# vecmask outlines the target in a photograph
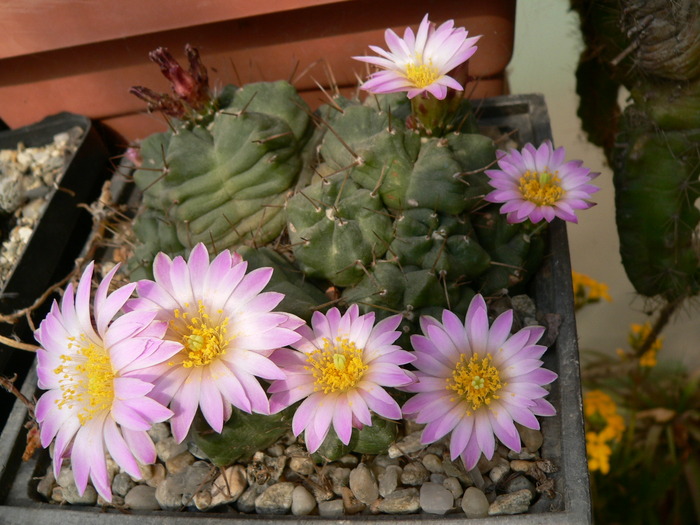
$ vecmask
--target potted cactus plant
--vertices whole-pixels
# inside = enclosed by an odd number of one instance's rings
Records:
[[[360,87],[370,95],[362,100],[330,95],[328,103],[313,113],[287,81],[228,86],[214,95],[196,49],[189,47],[187,71],[162,47],[151,54],[173,85],[173,96],[136,86],[134,93],[171,117],[171,131],[147,137],[129,156],[137,161],[133,178],[141,193],[141,206],[133,224],[134,250],[126,265],[106,267],[95,292],[91,280],[101,265],[91,263],[38,327],[38,385],[44,391],[35,408],[42,446],[54,446],[43,493],[52,499],[58,482],[58,497],[78,503],[89,491],[104,504],[139,509],[132,491],[147,492],[167,512],[194,505],[198,509],[337,517],[350,514],[463,513],[472,518],[542,511],[553,505],[572,522],[587,521],[587,510],[557,499],[553,471],[586,467],[558,451],[557,432],[542,449],[539,416],[554,416],[558,410],[545,398],[557,375],[545,364],[577,357],[543,356],[561,328],[551,276],[563,271],[547,264],[549,225],[555,218],[576,222],[575,211],[588,208],[594,174],[534,133],[531,142],[499,151],[470,102],[461,96],[478,39],[450,21],[435,26],[426,15],[416,32],[386,33],[389,51],[372,46],[379,57],[355,57],[380,68]],[[580,402],[574,385],[570,396],[556,386],[555,401],[580,420]],[[587,497],[579,475],[565,496]],[[584,458],[579,424],[570,449]],[[539,297],[528,297],[535,274],[541,282]],[[115,488],[117,476],[126,484],[129,488]],[[123,284],[113,290],[119,271]]]

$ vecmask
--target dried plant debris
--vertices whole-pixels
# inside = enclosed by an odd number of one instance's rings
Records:
[[[31,237],[36,226],[42,217],[45,207],[58,185],[68,160],[77,150],[84,130],[77,126],[53,136],[53,141],[43,146],[35,147],[27,147],[20,142],[15,149],[0,150],[0,236],[2,240],[0,251],[0,287],[5,285]]]

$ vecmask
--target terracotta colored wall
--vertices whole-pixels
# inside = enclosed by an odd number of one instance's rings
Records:
[[[2,2],[0,9],[0,116],[11,128],[25,125],[62,110],[79,113],[98,119],[130,141],[165,128],[161,116],[144,114],[144,104],[127,91],[133,85],[143,85],[162,92],[168,87],[157,66],[147,59],[148,52],[159,46],[167,46],[176,57],[183,57],[185,42],[199,48],[212,79],[220,84],[291,78],[313,107],[324,98],[316,89],[315,81],[328,86],[328,68],[339,86],[352,90],[357,84],[356,75],[365,76],[364,65],[349,57],[369,52],[368,43],[384,46],[383,29],[390,26],[401,32],[406,25],[417,26],[428,4],[412,0],[197,0],[122,0],[117,3],[107,0],[80,2],[69,0],[27,0],[23,2]],[[443,0],[429,4],[430,19],[439,22],[452,17],[473,35],[482,34],[478,53],[470,60],[470,73],[482,79],[472,88],[474,97],[496,95],[505,92],[504,71],[513,49],[515,0]]]

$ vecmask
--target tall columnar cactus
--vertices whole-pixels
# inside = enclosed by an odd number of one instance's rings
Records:
[[[700,214],[693,205],[700,192],[700,118],[697,109],[700,105],[700,5],[692,0],[679,2],[628,0],[572,0],[573,6],[579,10],[588,47],[579,66],[578,90],[581,95],[580,114],[591,139],[604,147],[614,169],[616,214],[622,261],[628,276],[637,291],[645,296],[661,296],[673,305],[700,292],[700,263],[695,232],[700,222]],[[617,91],[622,84],[631,92],[633,102],[618,119]]]
[[[288,82],[279,81],[250,84],[238,89],[229,85],[198,112],[196,107],[173,112],[180,119],[171,122],[171,131],[153,135],[144,140],[140,149],[142,164],[134,175],[136,183],[143,192],[143,210],[135,223],[134,228],[142,245],[137,248],[132,266],[150,267],[153,256],[161,250],[173,255],[184,253],[198,242],[204,242],[213,251],[232,249],[245,244],[264,245],[279,236],[286,224],[283,210],[286,199],[297,182],[303,167],[303,151],[313,131],[307,106]]]

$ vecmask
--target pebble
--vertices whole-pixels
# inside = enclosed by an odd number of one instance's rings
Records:
[[[509,515],[523,513],[528,511],[532,499],[532,495],[528,489],[524,489],[508,494],[499,495],[490,506],[488,510],[488,515]]]
[[[378,477],[378,488],[380,496],[385,498],[397,489],[402,470],[398,465],[388,465]]]
[[[295,488],[294,484],[290,482],[280,482],[270,486],[261,494],[255,500],[255,509],[258,514],[269,514],[276,515],[285,514],[290,511],[292,504],[292,495]]]
[[[65,502],[75,505],[95,505],[98,497],[96,490],[92,486],[88,484],[82,495],[79,494],[75,483],[66,486],[62,486],[62,495]]]
[[[215,505],[212,505],[212,497],[211,492],[207,491],[200,491],[193,495],[192,499],[195,506],[199,511],[206,511],[212,508]]]
[[[533,499],[537,494],[536,488],[533,482],[526,477],[522,475],[518,475],[507,480],[503,485],[503,490],[507,493],[511,493],[519,491],[525,489],[529,490]]]
[[[330,518],[336,518],[344,516],[344,505],[342,499],[334,499],[336,500],[322,501],[318,503],[318,507],[319,513],[321,517]]]
[[[374,476],[370,469],[364,464],[360,464],[349,473],[349,487],[357,500],[367,505],[371,505],[379,496],[378,486]]]
[[[515,472],[528,472],[534,465],[534,463],[530,461],[520,460],[514,460],[510,462],[510,468]]]
[[[53,472],[53,467],[49,466],[46,470],[46,474],[39,480],[36,488],[37,492],[47,500],[51,500],[51,494],[56,481]]]
[[[349,468],[330,466],[326,468],[326,473],[332,484],[333,493],[339,496],[342,495],[342,487],[348,486],[351,472]]]
[[[543,443],[543,435],[541,431],[536,429],[531,429],[518,424],[516,424],[519,433],[524,446],[527,451],[533,453],[539,450]]]
[[[506,475],[510,470],[510,463],[504,458],[500,457],[496,460],[495,464],[489,473],[489,478],[495,483],[499,483]]]
[[[185,451],[175,456],[170,457],[169,459],[165,461],[165,467],[169,475],[170,474],[177,474],[188,468],[191,465],[195,463],[196,459],[189,451],[185,450]]]
[[[247,513],[251,513],[255,512],[255,501],[262,491],[259,485],[254,485],[248,487],[241,495],[236,501],[236,505],[237,509],[241,512]]]
[[[246,488],[247,484],[246,473],[244,467],[240,465],[234,465],[225,469],[223,473],[218,476],[213,483],[210,492],[212,496],[211,506],[215,506],[233,503],[237,500]]]
[[[428,482],[423,484],[420,490],[420,495],[419,499],[421,508],[425,513],[443,515],[453,507],[454,501],[454,496],[448,489],[441,485],[432,482]]]
[[[167,438],[171,437],[170,429],[168,424],[160,422],[162,423],[155,423],[148,432],[149,435],[155,444]]]
[[[185,452],[187,452],[187,444],[184,442],[178,444],[171,435],[155,443],[156,453],[161,462],[165,462],[172,457],[176,456]]]
[[[313,495],[303,486],[300,485],[295,487],[292,493],[292,499],[291,510],[293,515],[297,516],[308,515],[317,507],[317,503]]]
[[[461,507],[467,518],[477,518],[486,517],[489,513],[489,502],[485,494],[479,488],[474,487],[467,488],[462,497]]]
[[[442,465],[442,459],[435,454],[429,453],[422,457],[422,463],[425,468],[432,473],[436,473],[439,474],[444,473],[444,469]]]
[[[461,497],[464,492],[461,484],[457,478],[452,477],[448,477],[442,482],[443,486],[449,490],[453,494],[454,498]]]
[[[129,475],[125,472],[121,472],[114,477],[111,488],[113,493],[120,496],[125,496],[131,489],[135,484]]]
[[[474,484],[471,478],[468,474],[461,459],[456,460],[455,462],[443,460],[442,464],[444,472],[447,476],[456,478],[462,483],[467,486],[470,486]]]
[[[295,472],[303,476],[309,476],[315,471],[313,459],[309,457],[303,457],[297,456],[289,458],[289,468]]]
[[[429,479],[430,474],[428,470],[419,462],[414,461],[407,464],[403,469],[400,480],[402,484],[410,486],[416,486],[420,485]]]
[[[422,431],[417,431],[407,435],[391,446],[388,451],[389,458],[397,458],[403,455],[410,455],[422,450],[426,447],[421,441]]]
[[[420,498],[418,489],[414,487],[402,489],[397,490],[382,500],[376,505],[376,509],[380,512],[394,514],[407,514],[417,512],[420,508]]]
[[[162,483],[166,476],[166,469],[164,465],[159,463],[152,466],[151,474],[146,480],[146,484],[151,487],[156,487]]]
[[[344,487],[342,491],[342,497],[345,515],[351,515],[356,514],[363,511],[367,506],[356,498],[350,488]]]
[[[134,510],[159,510],[160,506],[156,498],[156,489],[147,485],[135,485],[124,497],[125,506]]]

